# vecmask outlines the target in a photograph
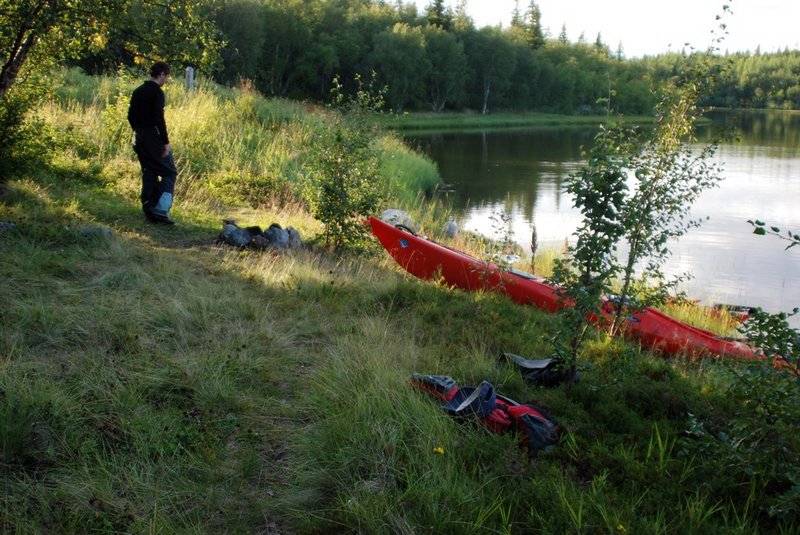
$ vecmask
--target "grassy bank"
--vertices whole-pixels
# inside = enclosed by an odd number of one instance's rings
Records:
[[[3,187],[0,218],[16,226],[1,232],[0,339],[0,530],[5,532],[390,533],[795,533],[800,527],[792,513],[786,467],[797,467],[797,432],[782,430],[780,444],[767,433],[754,451],[742,449],[742,417],[755,410],[730,390],[733,369],[716,361],[663,360],[626,343],[595,336],[577,384],[549,389],[531,387],[516,371],[496,361],[501,350],[536,358],[546,356],[558,325],[554,317],[491,294],[469,294],[409,278],[377,248],[374,256],[344,257],[313,246],[281,253],[239,251],[214,243],[224,216],[264,227],[273,222],[296,227],[306,239],[321,231],[293,192],[292,180],[326,111],[208,86],[192,96],[170,87],[169,123],[182,174],[174,214],[181,224],[174,228],[146,225],[137,204],[138,167],[128,147],[121,115],[131,82],[83,80],[66,82],[60,98],[41,110],[59,149],[51,163],[14,177]],[[488,379],[513,400],[540,404],[560,422],[564,437],[559,445],[531,460],[514,436],[491,434],[479,426],[452,421],[433,400],[406,386],[412,372],[448,374],[464,386]],[[395,156],[381,161],[388,185],[401,183],[430,165],[388,137],[382,141]],[[447,209],[405,204],[433,235]],[[111,237],[84,230],[99,224],[113,231]],[[475,247],[464,238],[453,246]],[[765,373],[765,386],[778,379]]]
[[[398,115],[387,116],[381,119],[381,124],[387,128],[403,131],[425,130],[445,131],[452,130],[465,131],[495,129],[523,128],[572,127],[596,126],[611,121],[617,120],[617,116],[613,114],[609,117],[605,115],[563,115],[559,114],[526,112],[522,113],[504,112],[483,115],[478,113],[452,113],[448,112],[436,113],[415,112]],[[636,124],[647,124],[653,121],[653,117],[638,116],[626,117],[626,121]]]

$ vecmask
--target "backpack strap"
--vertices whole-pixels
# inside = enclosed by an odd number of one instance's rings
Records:
[[[488,416],[481,419],[480,423],[495,433],[502,434],[511,430],[515,426],[509,415],[508,410],[511,405],[507,402],[507,398],[497,395],[495,407]]]
[[[453,397],[441,406],[453,417],[479,418],[487,418],[496,407],[496,393],[492,384],[487,381],[483,381],[478,387],[466,386],[459,389]]]

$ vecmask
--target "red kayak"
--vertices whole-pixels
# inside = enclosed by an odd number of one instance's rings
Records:
[[[398,264],[411,274],[421,279],[432,280],[442,280],[451,286],[470,291],[495,291],[505,294],[517,303],[534,306],[552,313],[563,306],[556,287],[544,279],[515,269],[504,270],[493,264],[452,249],[417,235],[401,227],[395,227],[371,216],[369,223],[373,233]],[[712,332],[695,327],[671,317],[652,307],[648,307],[629,316],[622,330],[627,337],[638,341],[644,346],[669,355],[685,354],[695,356],[709,355],[732,356],[749,359],[762,358],[758,351],[745,343],[720,336]]]

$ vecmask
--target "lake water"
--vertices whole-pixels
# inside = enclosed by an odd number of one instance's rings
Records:
[[[691,273],[694,277],[681,287],[691,297],[707,304],[720,302],[760,307],[772,312],[787,311],[800,306],[800,246],[784,251],[788,243],[773,237],[757,237],[747,219],[761,219],[784,230],[800,231],[800,114],[789,112],[752,112],[741,117],[738,129],[740,142],[721,145],[716,157],[723,166],[725,179],[719,188],[704,192],[693,209],[693,217],[710,219],[670,246],[673,254],[665,269],[668,274]],[[514,239],[529,255],[532,224],[536,226],[540,248],[562,247],[577,227],[580,215],[563,189],[564,180],[582,166],[581,146],[591,146],[595,130],[585,128],[548,128],[468,133],[430,133],[405,135],[409,143],[429,155],[437,164],[444,181],[453,185],[454,191],[449,193],[460,228],[491,236],[496,234],[498,214],[509,216]],[[721,122],[731,117],[720,114],[713,118]],[[792,318],[792,325],[800,325],[800,318]]]

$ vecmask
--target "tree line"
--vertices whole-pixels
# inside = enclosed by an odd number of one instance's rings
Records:
[[[656,103],[652,89],[678,73],[690,51],[627,60],[621,47],[612,51],[599,34],[591,43],[582,37],[576,42],[568,41],[565,28],[555,37],[547,35],[541,28],[541,13],[534,0],[513,10],[510,27],[475,27],[463,0],[453,9],[444,6],[443,0],[432,0],[425,11],[419,12],[413,4],[360,0],[228,0],[217,10],[214,21],[226,42],[220,51],[222,60],[213,73],[218,80],[233,85],[243,78],[252,81],[264,94],[319,101],[326,99],[334,75],[345,81],[353,80],[356,73],[375,72],[380,83],[388,87],[387,105],[394,111],[417,110],[538,110],[572,114],[610,111],[629,114],[650,113]],[[780,53],[718,55],[721,86],[704,104],[742,107],[800,109],[800,51],[787,51]]]
[[[112,72],[123,66],[143,65],[160,58],[178,65],[193,65],[222,83],[234,85],[246,80],[266,95],[316,101],[328,100],[333,79],[338,78],[346,89],[354,90],[356,75],[375,73],[377,83],[388,88],[387,107],[397,112],[412,110],[476,110],[484,113],[496,110],[545,111],[574,114],[606,112],[631,114],[650,113],[656,103],[653,90],[680,72],[692,50],[627,60],[621,45],[614,51],[601,39],[568,41],[565,28],[555,37],[542,30],[542,14],[535,1],[516,4],[509,27],[477,27],[467,13],[467,0],[460,0],[454,9],[446,6],[443,0],[432,0],[424,11],[401,0],[177,0],[165,3],[158,0],[32,0],[28,2],[0,0],[3,15],[0,19],[0,98],[4,97],[18,76],[24,75],[26,64],[46,65],[63,60],[93,73]],[[717,55],[720,86],[703,104],[759,108],[800,109],[800,51],[767,54],[755,53]]]
[[[226,41],[220,52],[223,60],[214,75],[218,80],[233,84],[242,79],[251,80],[264,94],[324,101],[334,75],[347,82],[357,74],[375,72],[379,83],[388,87],[387,104],[393,111],[424,110],[432,111],[473,109],[485,112],[498,109],[541,110],[569,113],[597,111],[597,101],[614,91],[614,105],[623,111],[638,112],[653,109],[648,77],[611,52],[603,43],[570,43],[563,36],[550,40],[541,29],[541,14],[534,1],[524,10],[516,9],[510,27],[475,27],[463,1],[452,11],[440,0],[433,0],[422,14],[413,4],[378,2],[363,0],[337,1],[319,0],[228,0],[218,10],[216,22]]]

